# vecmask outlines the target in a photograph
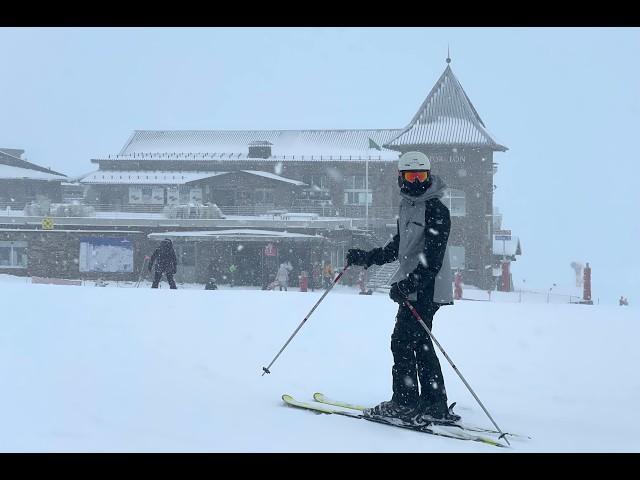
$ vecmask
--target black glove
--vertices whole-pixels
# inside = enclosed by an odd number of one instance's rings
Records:
[[[399,282],[394,283],[391,287],[389,295],[392,300],[397,303],[402,304],[407,300],[410,294],[416,292],[417,288],[417,283],[412,274],[409,277]]]
[[[347,265],[352,265],[363,266],[367,269],[372,263],[369,258],[369,252],[359,249],[349,249],[346,256],[346,261]]]

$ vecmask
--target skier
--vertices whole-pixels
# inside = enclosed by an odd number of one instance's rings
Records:
[[[171,240],[167,238],[165,238],[153,253],[149,262],[148,270],[151,272],[155,262],[155,273],[153,282],[151,288],[157,288],[164,272],[166,277],[171,289],[177,289],[173,276],[176,272],[177,268],[177,259]]]
[[[284,288],[285,291],[288,291],[288,287],[289,273],[293,268],[290,262],[286,261],[281,263],[276,275],[276,280],[278,283],[280,292]]]
[[[431,329],[434,315],[441,305],[452,304],[452,274],[446,249],[450,230],[450,214],[448,208],[440,201],[446,186],[441,178],[432,174],[429,158],[421,152],[406,152],[399,158],[398,181],[401,197],[398,224],[398,232],[386,246],[367,251],[351,248],[346,255],[346,264],[368,267],[373,264],[380,265],[400,259],[400,267],[391,280],[390,298],[399,304],[394,331],[391,338],[391,350],[393,354],[392,382],[393,394],[392,399],[364,412],[365,416],[398,418],[417,426],[428,425],[435,420],[451,422],[461,419],[447,407],[447,397],[441,367],[429,335],[403,302],[407,299],[415,308],[427,326]]]

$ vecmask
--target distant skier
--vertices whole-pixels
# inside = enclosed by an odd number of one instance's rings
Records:
[[[400,259],[400,268],[391,280],[390,298],[400,304],[391,341],[394,364],[392,371],[393,396],[391,400],[383,402],[374,408],[365,410],[365,415],[375,417],[395,417],[416,425],[428,425],[433,420],[455,421],[461,419],[447,407],[447,397],[440,364],[430,337],[403,302],[408,299],[431,330],[434,315],[441,305],[452,304],[452,274],[446,249],[451,226],[449,209],[440,201],[446,187],[441,178],[431,174],[430,160],[422,152],[409,152],[402,155],[399,160],[398,182],[401,197],[398,224],[398,232],[386,246],[368,251],[350,248],[346,257],[346,264],[368,267],[373,264],[380,265]]]
[[[281,263],[276,275],[276,281],[278,282],[279,290],[282,291],[283,289],[288,292],[289,273],[293,268],[290,262],[286,261]]]
[[[150,273],[155,262],[155,273],[153,282],[151,288],[157,288],[164,272],[171,289],[177,289],[173,276],[177,270],[177,259],[171,240],[166,237],[155,250],[152,255],[148,267]]]

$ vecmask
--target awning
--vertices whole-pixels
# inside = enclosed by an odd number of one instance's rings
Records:
[[[187,231],[156,233],[152,233],[148,235],[148,239],[160,241],[166,238],[173,240],[190,241],[229,242],[274,242],[283,240],[296,242],[325,241],[325,237],[317,235],[311,235],[289,232],[247,229],[233,229],[231,230],[203,231]]]

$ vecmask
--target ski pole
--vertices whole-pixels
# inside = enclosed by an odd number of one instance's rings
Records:
[[[144,259],[143,264],[141,268],[138,280],[136,284],[136,288],[138,288],[144,275],[145,269],[146,266],[148,261],[150,258],[149,256],[145,256]]]
[[[263,371],[262,376],[271,373],[270,370],[271,367],[293,338],[309,318],[314,311],[326,296],[329,292],[337,283],[350,265],[346,265],[342,271],[337,275],[333,282],[326,290],[311,310],[299,325],[278,353],[267,367],[262,367]]]
[[[510,445],[505,433],[503,433],[490,414],[461,373],[447,354],[425,323],[411,303],[407,300],[404,300],[404,303],[409,309],[414,316],[426,331],[430,337],[440,350],[458,375],[469,390],[493,424],[500,433],[499,438],[504,438],[508,445]]]

